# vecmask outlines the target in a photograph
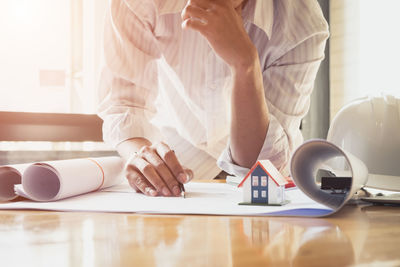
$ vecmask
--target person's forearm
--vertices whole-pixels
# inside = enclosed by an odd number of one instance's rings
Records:
[[[264,93],[262,72],[261,71],[258,56],[255,56],[249,65],[243,64],[231,68],[233,80],[232,86],[231,113],[230,147],[233,160],[236,164],[250,168],[255,162],[263,146],[268,129],[269,121],[269,115]]]
[[[182,12],[182,28],[196,30],[205,37],[215,53],[225,61],[231,68],[233,76],[233,82],[231,106],[231,125],[230,136],[231,142],[230,146],[234,162],[241,166],[250,167],[256,160],[262,148],[268,128],[269,116],[264,94],[262,74],[258,57],[257,50],[243,25],[242,14],[242,10],[246,2],[237,0],[233,1],[216,1],[199,0],[195,1],[189,1]]]
[[[133,139],[129,139],[122,142],[117,146],[117,150],[121,157],[125,159],[126,160],[130,158],[134,152],[138,152],[143,146],[150,146],[152,143],[148,140],[144,138],[131,138]]]

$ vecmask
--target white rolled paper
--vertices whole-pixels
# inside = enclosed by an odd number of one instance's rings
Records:
[[[333,209],[333,213],[338,210],[361,188],[367,183],[368,175],[368,169],[364,163],[350,153],[345,151],[334,144],[322,139],[313,139],[305,142],[295,151],[291,159],[290,168],[291,175],[296,185],[306,194],[312,199]],[[346,173],[346,176],[352,177],[352,182],[351,187],[345,196],[332,194],[321,189],[316,182],[316,178],[318,170],[326,167],[327,163],[338,172]]]
[[[18,184],[21,184],[21,179],[23,171],[28,167],[28,164],[14,164],[16,165],[4,166],[0,166],[0,202],[9,201],[14,199],[18,197],[14,190],[14,186]]]
[[[94,191],[120,183],[123,178],[123,160],[119,157],[102,157],[98,158],[89,158],[62,160],[35,163],[19,165],[0,166],[0,201],[8,201],[13,199],[19,195],[37,201],[53,201]]]

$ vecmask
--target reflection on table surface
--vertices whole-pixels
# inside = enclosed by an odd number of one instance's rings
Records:
[[[154,215],[56,212],[32,211],[0,211],[0,254],[1,266],[134,266],[264,266],[268,264],[275,266],[338,266],[372,264],[379,266],[400,266],[400,207],[356,206],[347,206],[339,214],[325,219],[309,218],[202,216],[176,216]]]

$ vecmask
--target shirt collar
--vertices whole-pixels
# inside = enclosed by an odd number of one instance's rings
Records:
[[[245,14],[245,19],[253,23],[267,33],[268,38],[271,38],[274,17],[274,7],[273,0],[249,0],[244,10]],[[160,15],[171,13],[178,13],[182,11],[186,4],[188,0],[157,0],[158,9]]]

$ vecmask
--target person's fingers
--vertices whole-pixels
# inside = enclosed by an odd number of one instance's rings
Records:
[[[146,195],[152,196],[156,196],[157,192],[154,188],[142,175],[133,165],[128,165],[127,167],[126,174],[126,178],[127,178],[130,185],[136,192],[141,192],[145,194]]]
[[[130,179],[128,179],[128,175],[127,173],[126,177],[129,183],[129,184],[133,190],[137,193],[141,192],[141,191],[133,182],[132,183]]]
[[[165,196],[171,196],[171,192],[168,187],[158,174],[152,164],[147,161],[141,157],[139,156],[138,156],[133,158],[131,162],[141,173],[147,180],[150,184],[154,186],[154,187],[157,191],[158,192]]]
[[[189,19],[197,19],[201,21],[205,24],[207,23],[207,19],[209,15],[209,12],[203,9],[193,5],[187,5],[182,11],[181,13],[181,17],[183,21]]]
[[[156,145],[156,149],[157,153],[160,157],[166,164],[171,172],[176,178],[179,182],[184,183],[188,182],[190,180],[187,174],[179,162],[176,156],[174,151],[169,148],[169,146],[162,142],[161,142]]]
[[[184,167],[184,172],[185,172],[188,178],[188,181],[191,181],[193,179],[194,175],[193,171],[191,169],[185,168]]]
[[[200,8],[204,10],[207,10],[213,7],[214,5],[214,1],[206,0],[189,0],[186,6],[194,6]]]
[[[206,34],[206,28],[207,24],[206,24],[201,20],[191,18],[187,18],[189,19],[184,20],[181,24],[182,29],[190,29],[195,30],[203,34]]]
[[[180,186],[177,180],[171,172],[166,164],[160,157],[156,151],[157,150],[153,147],[148,147],[148,146],[141,149],[140,153],[143,158],[153,166],[158,174],[166,184],[172,193],[176,196],[180,196],[181,192]]]

